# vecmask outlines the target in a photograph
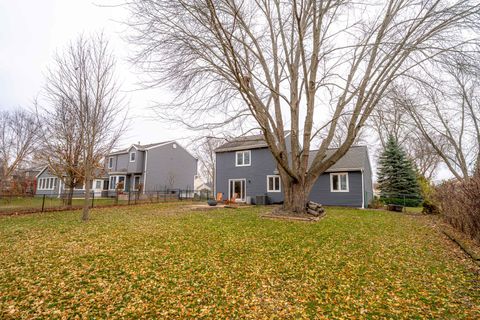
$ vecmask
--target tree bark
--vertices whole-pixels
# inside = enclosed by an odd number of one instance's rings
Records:
[[[69,186],[69,187],[66,194],[66,198],[64,200],[67,206],[70,207],[72,206],[72,202],[74,189],[74,186]]]
[[[90,198],[91,199],[90,195],[91,191],[90,182],[91,184],[91,178],[89,177],[87,177],[85,181],[85,192],[83,208],[82,217],[82,221],[86,222],[87,221],[89,220]]]
[[[297,214],[301,214],[306,212],[306,207],[308,200],[308,195],[309,195],[313,185],[304,182],[291,180],[289,182],[287,179],[287,183],[283,183],[284,197],[284,210]]]

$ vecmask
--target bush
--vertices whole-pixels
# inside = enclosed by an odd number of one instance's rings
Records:
[[[374,197],[371,201],[368,207],[370,208],[377,209],[383,208],[384,204],[380,201],[379,197],[375,196]]]
[[[436,188],[434,199],[438,202],[440,211],[443,219],[453,227],[469,236],[480,243],[480,174],[462,181],[449,181],[442,184]]]
[[[423,205],[422,213],[425,214],[439,214],[440,212],[440,211],[437,205],[429,200],[424,200]]]
[[[420,205],[422,201],[421,199],[415,198],[403,198],[385,197],[380,200],[385,204],[392,204],[405,206],[410,207],[416,207]]]

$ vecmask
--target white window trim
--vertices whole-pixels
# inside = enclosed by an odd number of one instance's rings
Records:
[[[133,183],[132,190],[134,191],[138,191],[138,189],[136,187],[135,182],[135,178],[138,177],[139,185],[141,182],[141,175],[134,175],[133,178]]]
[[[94,187],[91,189],[96,190],[102,190],[103,188],[103,180],[95,179],[94,178],[93,183]],[[100,182],[100,188],[97,188],[97,183]]]
[[[124,177],[124,185],[123,190],[120,191],[125,191],[126,185],[126,176],[124,175],[111,175],[109,178],[109,189],[110,191],[114,191],[116,190],[116,186],[119,182],[119,177]],[[117,178],[116,181],[115,185],[112,189],[111,182],[110,184],[112,176]]]
[[[336,172],[334,173],[330,173],[330,191],[333,192],[349,192],[349,177],[348,172]],[[346,190],[334,190],[333,187],[333,176],[346,176]],[[339,178],[339,188],[341,185],[340,179]]]
[[[114,157],[109,157],[108,162],[108,168],[111,169],[113,168],[113,161]]]
[[[243,150],[241,151],[237,151],[235,154],[235,166],[238,167],[242,167],[251,166],[252,159],[251,156],[251,150]],[[238,164],[238,154],[241,154],[239,153],[245,154],[243,153],[248,153],[249,155],[249,163],[247,164],[245,164],[245,160],[244,162],[245,157],[243,157],[243,164]]]
[[[230,194],[230,187],[231,181],[243,181],[245,188],[245,192],[244,197],[243,199],[239,198],[236,199],[236,203],[237,202],[243,203],[246,202],[247,195],[247,186],[246,179],[244,178],[240,178],[236,179],[229,179],[228,182],[228,199],[230,199],[234,196]]]
[[[267,175],[267,192],[272,193],[277,193],[281,192],[281,184],[280,175]],[[269,178],[278,178],[279,188],[278,190],[274,190],[269,188]],[[275,186],[275,181],[274,184]]]
[[[130,152],[129,155],[129,162],[135,162],[136,160],[136,152],[134,151],[132,152]],[[132,158],[132,154],[135,155],[133,161]]]
[[[53,191],[58,183],[57,178],[53,177],[48,177],[46,178],[39,178],[37,181],[37,190],[42,191]],[[48,184],[48,188],[47,186]]]

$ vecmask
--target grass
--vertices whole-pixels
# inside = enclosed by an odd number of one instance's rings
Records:
[[[379,211],[329,208],[326,217],[317,223],[288,222],[262,219],[259,214],[270,208],[221,209],[210,211],[194,211],[176,204],[158,204],[131,207],[95,209],[90,222],[81,224],[78,212],[64,212],[0,218],[0,318],[139,318],[347,318],[478,318],[480,314],[479,277],[472,272],[473,266],[453,249],[451,244],[416,217]]]

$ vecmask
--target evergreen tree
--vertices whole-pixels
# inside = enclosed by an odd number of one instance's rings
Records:
[[[417,176],[412,163],[407,156],[394,137],[390,135],[385,149],[381,155],[379,160],[378,173],[378,182],[381,193],[380,194],[382,200],[389,203],[404,204],[404,196],[408,206],[417,206],[421,201],[420,187],[417,178]]]

